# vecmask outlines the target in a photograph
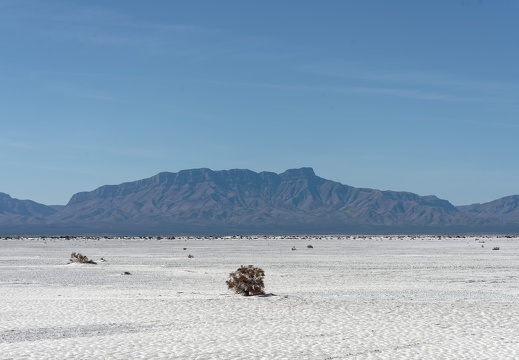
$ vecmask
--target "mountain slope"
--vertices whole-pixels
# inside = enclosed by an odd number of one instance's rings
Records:
[[[214,171],[207,169],[184,170],[177,173],[160,173],[150,178],[118,185],[103,186],[93,191],[75,194],[66,206],[48,218],[51,222],[84,223],[175,224],[209,226],[259,227],[263,226],[280,227],[319,225],[341,226],[349,224],[364,225],[407,225],[436,226],[461,224],[470,221],[455,207],[447,201],[431,196],[423,197],[410,193],[355,188],[318,177],[311,168],[290,169],[281,174],[243,170]]]
[[[492,219],[493,222],[498,223],[519,223],[519,195],[512,195],[514,196],[509,196],[489,202],[481,204],[475,204],[464,206],[459,206],[457,207],[461,212],[470,216],[482,219]]]
[[[56,212],[56,210],[48,206],[29,200],[22,200],[16,199],[4,193],[0,193],[0,224],[24,223],[33,222],[43,222],[43,218],[44,218]]]

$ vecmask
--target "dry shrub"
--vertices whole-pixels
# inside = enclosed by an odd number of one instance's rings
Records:
[[[307,248],[313,248],[313,246],[311,245],[307,245]]]
[[[72,263],[81,263],[95,264],[97,263],[92,260],[89,260],[87,256],[82,255],[81,253],[75,253],[74,251],[71,255],[69,262]]]
[[[500,250],[500,247],[495,247],[491,250]]]
[[[235,293],[240,294],[245,296],[264,295],[264,284],[263,280],[264,276],[264,270],[260,268],[256,267],[252,265],[244,266],[242,265],[239,269],[229,274],[229,278],[226,282],[228,288],[233,290]]]

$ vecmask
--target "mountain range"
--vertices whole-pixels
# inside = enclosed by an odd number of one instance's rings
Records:
[[[448,201],[432,196],[421,196],[408,192],[385,191],[353,187],[319,177],[311,168],[289,169],[281,174],[238,169],[219,171],[204,169],[183,170],[177,173],[163,172],[149,178],[117,185],[104,185],[92,191],[76,193],[65,206],[48,206],[28,200],[14,199],[0,192],[0,235],[33,234],[117,234],[121,235],[168,234],[206,234],[329,233],[476,233],[491,232],[500,233],[519,232],[519,195],[510,196],[487,203],[456,207]]]

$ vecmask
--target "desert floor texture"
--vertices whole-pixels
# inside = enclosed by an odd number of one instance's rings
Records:
[[[0,238],[0,359],[339,359],[519,359],[519,237],[487,236],[458,237],[436,236],[283,236],[140,238]],[[265,270],[265,296],[245,297],[231,293],[225,284],[230,272],[250,263]],[[72,252],[80,252],[98,264],[67,264]]]

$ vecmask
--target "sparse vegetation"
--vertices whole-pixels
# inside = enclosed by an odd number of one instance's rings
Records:
[[[293,246],[291,250],[293,251],[297,250],[295,246]]]
[[[311,245],[307,245],[307,248],[311,248],[310,249],[314,247]]]
[[[79,263],[98,264],[92,260],[89,260],[87,256],[80,254],[82,253],[78,253],[72,252],[69,261],[71,263]]]
[[[191,253],[190,255],[189,253],[188,258],[194,258],[194,257]]]
[[[246,296],[263,295],[265,294],[264,289],[264,284],[263,279],[265,274],[263,269],[256,267],[252,265],[244,266],[243,265],[235,271],[229,274],[229,278],[226,282],[228,288],[232,290],[236,293]]]
[[[493,247],[492,251],[493,250],[500,250],[500,247]]]

